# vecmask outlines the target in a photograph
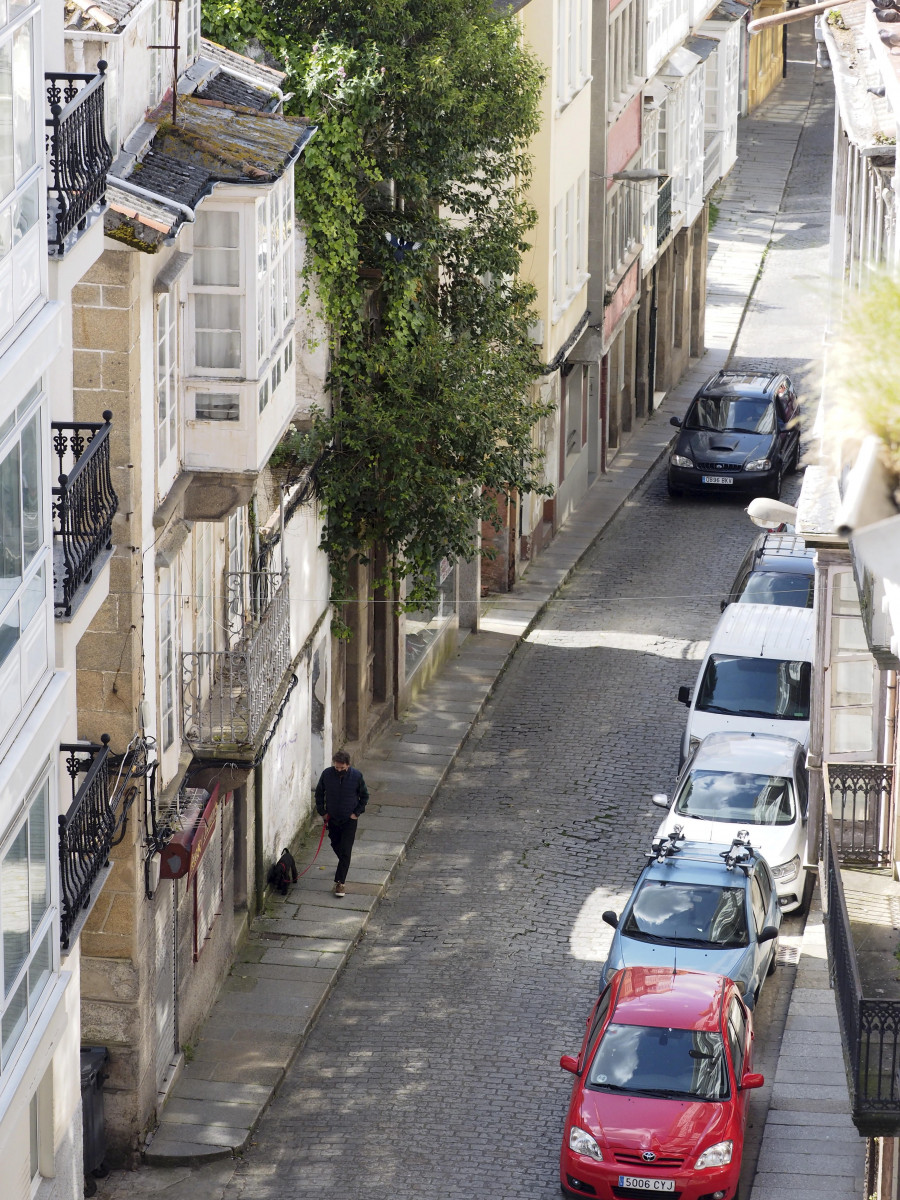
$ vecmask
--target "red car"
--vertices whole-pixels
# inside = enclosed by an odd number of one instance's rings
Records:
[[[657,967],[628,967],[614,974],[590,1015],[579,1056],[563,1055],[559,1065],[576,1076],[566,1121],[560,1163],[560,1181],[564,1195],[621,1200],[659,1194],[677,1200],[737,1200],[749,1091],[764,1085],[763,1075],[751,1073],[752,1019],[735,984],[722,976]]]

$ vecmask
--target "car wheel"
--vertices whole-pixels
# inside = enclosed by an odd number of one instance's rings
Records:
[[[813,872],[806,872],[806,876],[800,900],[799,906],[796,912],[798,916],[806,916],[809,911],[816,880]]]
[[[780,466],[775,480],[770,489],[770,497],[776,500],[779,500],[781,496],[784,470],[783,465]]]
[[[667,482],[667,493],[670,498],[678,498],[682,497],[684,493],[681,489],[674,488],[671,484]]]
[[[798,438],[789,468],[790,473],[796,473],[799,469],[800,465],[801,451],[800,439]]]
[[[776,939],[771,959],[767,969],[767,977],[771,976],[775,973],[777,962],[777,953],[778,943]]]

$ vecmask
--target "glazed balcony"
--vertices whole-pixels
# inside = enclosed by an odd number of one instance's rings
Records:
[[[60,878],[61,946],[65,951],[78,935],[110,872],[110,851],[123,839],[130,809],[139,791],[140,781],[147,773],[146,751],[142,743],[122,756],[112,755],[109,750],[109,735],[103,735],[100,744],[85,742],[62,744],[60,748],[71,783],[72,797],[68,812],[58,817]]]
[[[46,95],[50,116],[45,119],[48,172],[48,236],[50,256],[62,257],[92,221],[101,215],[105,205],[106,177],[113,157],[106,138],[104,118],[106,62],[99,61],[97,75],[62,72],[45,73]]]
[[[112,486],[110,466],[110,435],[112,412],[105,411],[103,423],[83,422],[51,422],[52,450],[58,460],[58,485],[52,489],[54,584],[54,601],[56,616],[64,619],[70,617],[97,573],[112,552],[112,522],[118,506],[118,499]]]
[[[245,758],[253,756],[257,743],[267,724],[267,718],[285,682],[291,662],[288,577],[286,573],[261,571],[226,574],[226,621],[228,649],[182,653],[182,703],[184,738],[198,754]]]
[[[893,770],[888,764],[827,764],[825,768],[825,822],[823,846],[825,929],[846,1062],[853,1121],[862,1136],[900,1136],[900,984],[897,980],[897,935],[893,913],[900,904],[900,884],[893,879],[892,866],[894,853]]]

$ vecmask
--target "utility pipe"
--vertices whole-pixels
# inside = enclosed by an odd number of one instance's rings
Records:
[[[818,3],[795,9],[769,15],[755,19],[749,22],[747,28],[749,34],[755,34],[772,27],[779,26],[798,21],[832,10],[835,6],[836,0],[828,0],[828,2]]]
[[[193,210],[180,202],[151,191],[134,184],[129,180],[124,179],[108,174],[107,179],[116,187],[160,204],[166,207],[174,208],[182,212],[188,221],[194,222],[196,218]]]

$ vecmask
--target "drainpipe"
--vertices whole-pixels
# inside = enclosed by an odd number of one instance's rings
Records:
[[[195,221],[195,213],[191,208],[175,200],[143,188],[127,180],[108,174],[107,179],[115,186],[123,190],[168,207],[178,209],[190,223]]]

